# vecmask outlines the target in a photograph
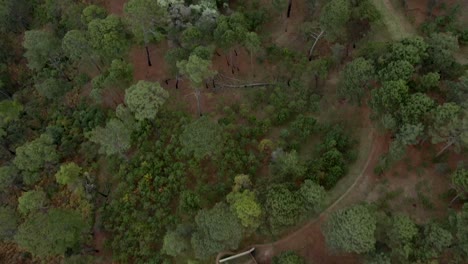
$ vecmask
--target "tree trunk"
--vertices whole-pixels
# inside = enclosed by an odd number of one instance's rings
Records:
[[[151,61],[149,49],[147,45],[145,47],[146,51],[147,59],[148,66],[150,67],[152,66],[152,62]]]
[[[456,140],[452,140],[452,141],[446,144],[442,150],[437,153],[436,157],[438,157],[447,149],[456,142],[454,141]]]
[[[201,118],[202,114],[201,110],[200,97],[200,90],[198,89],[196,89],[195,94],[194,92],[197,102],[197,108],[198,114]]]
[[[292,5],[292,0],[289,0],[288,8],[287,13],[287,18],[289,18],[291,13]]]
[[[178,89],[179,85],[178,87],[179,81],[179,76],[180,75],[176,74],[176,81],[175,88]]]

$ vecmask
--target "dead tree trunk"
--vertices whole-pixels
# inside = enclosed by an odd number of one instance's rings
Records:
[[[315,40],[311,48],[310,48],[308,56],[310,62],[312,59],[312,57],[314,49],[319,40],[322,38],[325,32],[326,31],[322,30],[318,33],[312,33],[312,36]]]
[[[150,56],[149,48],[146,44],[145,48],[146,50],[147,60],[148,66],[151,67],[152,65],[151,59]]]
[[[438,157],[446,151],[444,150],[446,150],[452,145],[455,143],[455,140],[452,140],[443,147],[445,148],[443,148],[437,153],[436,157]]]
[[[292,4],[292,0],[289,0],[287,14],[287,18],[289,18],[291,14]]]

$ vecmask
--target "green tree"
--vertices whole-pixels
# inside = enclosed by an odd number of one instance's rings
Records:
[[[248,32],[245,37],[244,44],[248,50],[250,54],[250,59],[252,75],[255,76],[254,66],[253,59],[253,55],[260,50],[261,46],[261,41],[258,35],[254,32]]]
[[[421,93],[415,93],[410,95],[408,99],[402,106],[400,110],[401,112],[401,119],[404,124],[413,124],[424,123],[425,119],[435,106],[434,100],[425,94]]]
[[[453,230],[455,243],[453,243],[453,247],[457,256],[461,260],[468,258],[468,203],[465,203],[460,211],[456,213],[451,215],[449,219],[450,221],[451,229]]]
[[[128,47],[128,42],[127,37],[124,31],[123,32],[124,27],[119,17],[114,15],[110,15],[103,19],[95,19],[91,21],[88,25],[88,30],[90,43],[93,49],[94,49],[105,59],[109,61],[116,58],[120,58],[124,54]]]
[[[201,200],[199,195],[192,191],[188,190],[183,190],[180,195],[179,202],[179,210],[180,210],[185,213],[189,213],[189,214],[201,208]]]
[[[175,229],[177,230],[168,231],[165,235],[163,239],[163,242],[162,251],[167,254],[174,257],[179,255],[185,252],[190,248],[190,244],[185,234],[184,233],[185,230],[179,226]]]
[[[131,0],[126,3],[124,8],[130,28],[138,42],[144,43],[147,53],[148,66],[152,66],[149,51],[148,44],[153,41],[159,41],[162,39],[163,35],[162,29],[166,27],[168,20],[166,8],[160,6],[159,1],[145,0]]]
[[[105,127],[97,127],[87,134],[87,136],[90,141],[100,145],[100,152],[107,155],[122,154],[130,148],[131,144],[131,129],[124,124],[121,120],[115,118],[111,118],[107,123]]]
[[[52,99],[59,98],[65,94],[69,89],[70,88],[70,84],[61,79],[55,78],[47,78],[41,82],[35,83],[35,87],[39,93],[41,95],[48,99]]]
[[[451,186],[457,193],[457,195],[452,201],[459,197],[462,199],[467,199],[468,197],[468,170],[466,170],[462,168],[459,168],[452,174],[451,179]]]
[[[321,13],[320,18],[320,24],[322,28],[326,31],[327,37],[332,41],[338,39],[346,39],[346,25],[350,19],[351,13],[351,8],[350,1],[346,0],[331,0],[325,5]]]
[[[223,147],[224,142],[223,131],[221,127],[217,124],[213,122],[207,117],[203,117],[196,120],[185,126],[183,131],[179,138],[181,144],[184,152],[194,155],[195,159],[202,160],[207,157],[216,158],[221,151]]]
[[[137,84],[133,85],[126,90],[125,97],[125,102],[128,107],[134,114],[137,120],[142,121],[146,119],[153,120],[156,116],[159,110],[165,102],[169,95],[167,91],[162,88],[158,82],[139,81]]]
[[[81,20],[83,24],[87,25],[92,21],[98,19],[102,19],[106,18],[107,14],[106,10],[102,7],[95,5],[89,5],[85,8],[83,9],[81,17]]]
[[[374,112],[380,115],[387,113],[392,114],[392,115],[396,113],[402,104],[406,101],[409,96],[409,89],[404,80],[394,81],[384,82],[381,88],[373,89],[371,92],[371,96],[370,105]]]
[[[297,179],[302,178],[305,174],[307,169],[304,163],[300,160],[299,156],[295,150],[280,155],[271,163],[271,169],[274,174],[280,183],[286,180]]]
[[[289,227],[295,224],[300,220],[303,210],[303,206],[302,199],[296,193],[292,192],[284,185],[272,185],[267,189],[265,207],[265,212],[267,212],[268,221],[271,228],[274,233],[278,233],[282,228]]]
[[[82,168],[73,162],[68,163],[64,164],[61,165],[59,171],[55,174],[56,182],[62,185],[66,185],[71,189],[75,189],[80,186],[81,186],[82,182]]]
[[[424,91],[429,91],[430,89],[438,87],[440,78],[440,74],[436,72],[431,72],[426,74],[421,77],[420,82],[421,90]]]
[[[305,181],[302,185],[299,190],[299,193],[304,201],[304,203],[308,210],[310,210],[314,212],[318,212],[324,205],[325,200],[326,196],[326,192],[324,188],[321,186],[310,180],[305,180]]]
[[[348,99],[355,103],[360,104],[366,92],[369,87],[369,83],[374,77],[375,71],[374,67],[371,62],[361,57],[360,57],[347,64],[343,71],[338,89],[339,95]]]
[[[261,225],[262,209],[256,197],[255,193],[249,190],[245,190],[242,192],[232,192],[227,196],[227,200],[231,208],[238,218],[243,226],[249,229],[254,230]]]
[[[434,70],[438,70],[444,75],[450,75],[456,63],[452,53],[459,49],[457,37],[449,33],[434,33],[426,40],[429,46],[428,51],[429,57],[428,55],[430,66]]]
[[[331,249],[347,252],[362,253],[370,252],[374,249],[376,240],[374,235],[376,228],[376,223],[377,223],[375,215],[367,205],[353,205],[355,206],[340,210],[332,214],[325,225],[324,233],[327,244]]]
[[[98,57],[91,45],[87,35],[85,31],[77,30],[71,30],[65,34],[62,40],[62,48],[65,55],[73,61],[78,62],[89,62],[93,64],[97,69],[100,73],[102,71],[100,66],[98,62]]]
[[[7,192],[11,190],[12,190],[12,186],[18,178],[19,173],[15,166],[10,165],[0,166],[0,193],[3,192]]]
[[[304,264],[306,263],[304,259],[294,251],[287,251],[278,255],[273,258],[273,264]]]
[[[391,218],[391,224],[389,229],[387,233],[389,244],[392,250],[392,254],[396,257],[401,261],[407,260],[413,252],[414,248],[413,240],[418,234],[418,229],[416,225],[408,216],[402,215],[396,215]]]
[[[198,115],[200,116],[202,115],[201,111],[200,98],[201,93],[200,89],[202,88],[203,82],[205,79],[210,78],[216,75],[216,71],[211,69],[211,61],[206,59],[201,58],[195,54],[191,54],[188,60],[184,60],[177,62],[177,67],[180,73],[187,76],[190,80],[192,84],[192,88],[194,89],[194,94],[196,98],[197,102]]]
[[[457,104],[449,102],[438,106],[432,111],[432,124],[428,131],[433,144],[444,142],[446,144],[437,155],[441,154],[447,149],[452,146],[455,146],[455,150],[459,151],[463,145],[468,145],[468,112],[464,110]]]
[[[414,125],[412,124],[404,124],[401,128],[396,137],[396,139],[405,145],[414,145],[418,143],[420,139],[424,134],[424,125],[420,123]]]
[[[13,161],[14,165],[21,171],[23,178],[24,183],[30,185],[35,183],[39,180],[40,176],[40,171],[49,164],[55,164],[58,162],[59,156],[56,150],[56,146],[51,136],[47,134],[43,134],[39,137],[32,141],[28,142],[21,146],[16,149],[16,156]]]
[[[447,248],[452,244],[453,237],[451,233],[447,230],[443,228],[437,223],[432,222],[425,225],[423,231],[423,237],[419,239],[420,248],[416,254],[418,259],[425,261],[439,256],[442,251]]]
[[[384,56],[387,56],[386,60],[387,62],[392,61],[407,61],[413,65],[417,65],[421,63],[428,56],[427,51],[428,46],[422,37],[417,36],[404,39],[399,42],[393,43],[389,48],[389,52]]]
[[[237,248],[242,238],[242,226],[235,216],[226,204],[222,203],[217,203],[212,209],[208,210],[204,209],[199,212],[195,218],[195,220],[197,227],[195,232],[192,237],[191,242],[196,256],[200,259],[204,259],[223,250],[229,249],[233,250]]]
[[[0,101],[0,138],[5,135],[6,135],[5,129],[7,125],[11,122],[19,119],[20,115],[23,110],[23,105],[18,102],[14,100],[4,100]]]
[[[252,183],[249,175],[241,174],[234,176],[234,185],[232,191],[234,192],[238,192],[247,189],[251,189],[253,184]]]
[[[37,212],[38,210],[43,209],[47,206],[48,200],[45,192],[44,192],[40,190],[36,190],[34,191],[28,191],[23,193],[18,199],[18,210],[21,214],[26,215]]]
[[[2,206],[1,208],[0,206],[0,241],[9,241],[13,238],[16,233],[18,225],[18,217],[14,209],[7,207]]]
[[[413,75],[414,69],[413,64],[412,66],[410,62],[404,60],[401,60],[397,61],[392,61],[389,63],[378,72],[379,79],[383,82],[388,81],[396,81],[401,80],[408,81],[411,77]]]
[[[59,56],[60,48],[60,42],[51,32],[42,30],[31,30],[25,32],[23,46],[26,50],[24,54],[25,57],[28,61],[28,66],[30,69],[38,71],[45,67],[46,65]]]
[[[84,240],[84,233],[89,228],[83,220],[81,216],[77,213],[72,211],[60,209],[52,209],[45,213],[37,213],[27,218],[25,222],[19,226],[15,239],[19,246],[25,249],[34,255],[40,257],[59,255],[63,255],[69,249],[78,249]]]

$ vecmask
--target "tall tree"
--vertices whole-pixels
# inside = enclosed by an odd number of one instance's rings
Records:
[[[159,110],[165,102],[169,95],[167,91],[162,88],[158,82],[139,81],[137,84],[131,86],[126,90],[125,97],[125,102],[128,107],[134,114],[137,120],[142,121],[146,119],[151,120],[155,118]]]
[[[52,209],[45,213],[37,213],[27,218],[25,222],[19,226],[15,239],[19,246],[27,250],[36,256],[42,257],[59,255],[63,255],[68,249],[78,249],[85,238],[84,233],[89,227],[78,213],[72,211],[60,209]]]
[[[20,117],[20,115],[23,110],[23,105],[18,102],[14,100],[3,100],[1,101],[0,102],[0,138],[6,134],[5,130],[4,130],[8,124],[9,123],[16,120]]]
[[[267,212],[268,220],[270,226],[273,232],[277,233],[286,227],[289,227],[297,223],[300,219],[303,211],[302,200],[296,193],[292,192],[284,185],[273,185],[268,188],[266,195],[265,211]]]
[[[332,249],[348,252],[361,253],[371,252],[375,247],[376,240],[374,235],[377,222],[374,214],[367,205],[353,205],[355,206],[340,210],[332,214],[325,225],[324,232],[327,244]]]
[[[299,193],[304,201],[305,206],[310,210],[313,212],[319,212],[322,208],[324,204],[326,195],[326,193],[325,189],[321,186],[310,180],[305,180],[305,181],[302,185],[299,190]]]
[[[59,171],[55,174],[56,182],[62,185],[66,185],[69,189],[73,190],[82,186],[82,168],[73,162],[68,163],[64,164],[61,165]]]
[[[121,58],[127,49],[128,47],[128,42],[127,38],[122,21],[118,16],[113,15],[109,15],[104,19],[95,19],[91,21],[88,25],[88,30],[90,43],[93,48],[107,61],[112,61],[112,59]]]
[[[45,192],[40,190],[35,190],[31,191],[25,192],[18,198],[18,210],[21,214],[26,215],[37,212],[38,210],[43,209],[45,208],[48,202],[48,200]]]
[[[347,64],[343,71],[338,89],[339,95],[348,99],[355,103],[361,104],[362,99],[370,85],[369,83],[374,77],[375,71],[374,67],[370,61],[360,57]]]
[[[466,170],[462,168],[459,168],[452,174],[451,179],[451,186],[457,193],[456,197],[453,198],[452,202],[458,198],[466,199],[468,196],[468,170]]]
[[[200,211],[195,218],[197,228],[194,234],[193,234],[191,242],[197,258],[204,259],[223,250],[229,249],[233,250],[237,248],[242,238],[242,226],[235,216],[226,204],[218,203],[212,209],[208,210],[205,209]]]
[[[350,18],[351,14],[351,8],[350,1],[346,0],[330,0],[324,7],[321,13],[320,20],[320,24],[322,28],[326,32],[326,36],[331,40],[342,39],[346,39],[346,25]]]
[[[16,149],[16,156],[13,162],[17,168],[21,171],[23,177],[23,181],[27,184],[33,184],[37,182],[40,178],[40,174],[41,170],[49,164],[55,164],[58,162],[59,156],[56,150],[56,146],[51,136],[47,134],[42,134],[40,137],[30,142],[28,142],[21,146]]]
[[[85,31],[77,30],[71,30],[66,33],[62,40],[62,48],[66,56],[70,58],[72,61],[79,62],[88,61],[92,63],[97,69],[100,73],[102,71],[101,67],[98,61],[98,57],[93,48],[92,48]]]
[[[445,145],[438,154],[438,155],[442,154],[445,150],[454,145],[457,152],[464,146],[468,145],[468,112],[464,110],[457,104],[449,102],[438,106],[433,110],[432,119],[432,124],[429,130],[429,134],[431,137],[433,145],[434,144],[445,142]]]
[[[166,8],[160,6],[159,1],[145,0],[130,0],[125,5],[124,9],[127,16],[130,28],[137,40],[145,45],[147,57],[148,66],[152,66],[148,44],[153,41],[159,41],[162,39],[165,28],[167,26],[168,20]]]
[[[190,80],[192,84],[192,88],[194,89],[194,94],[197,100],[197,104],[198,114],[200,116],[202,115],[200,102],[201,90],[203,85],[203,81],[208,78],[212,77],[216,75],[216,71],[211,69],[211,61],[206,59],[201,58],[195,54],[191,54],[188,60],[183,60],[177,63],[177,67],[181,74],[187,75]]]
[[[249,51],[250,55],[250,59],[252,75],[255,76],[254,66],[253,59],[253,55],[260,50],[261,45],[261,41],[257,34],[254,32],[251,32],[247,33],[245,38],[244,43],[246,47]]]
[[[19,220],[17,215],[14,209],[7,207],[1,206],[3,207],[0,207],[0,241],[10,241],[14,236],[17,230]]]
[[[121,120],[115,118],[111,118],[107,123],[105,127],[97,127],[87,134],[90,141],[100,145],[100,152],[109,155],[119,154],[121,155],[130,148],[131,144],[131,136],[132,130],[124,124]]]
[[[254,230],[261,225],[262,208],[257,200],[255,193],[249,190],[245,190],[242,192],[232,192],[227,196],[227,200],[231,208],[238,218],[243,226],[249,229]]]
[[[223,130],[220,126],[212,121],[208,117],[203,117],[196,120],[185,126],[183,131],[179,139],[181,143],[183,149],[186,153],[194,155],[195,159],[202,160],[206,157],[216,158],[221,151],[224,144]]]
[[[23,46],[26,50],[24,55],[28,61],[28,67],[33,70],[39,71],[40,70],[53,61],[59,56],[60,48],[60,42],[51,32],[43,30],[31,30],[25,32]]]

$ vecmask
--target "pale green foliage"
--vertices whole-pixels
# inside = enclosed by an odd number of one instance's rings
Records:
[[[40,70],[45,67],[50,60],[57,56],[60,49],[60,41],[51,33],[47,31],[39,30],[31,30],[25,32],[23,46],[26,50],[24,55],[28,61],[28,67],[33,70]]]
[[[82,168],[73,162],[69,162],[71,163],[63,164],[61,165],[59,171],[55,174],[56,182],[62,185],[67,185],[72,188],[80,184],[82,173]]]
[[[11,190],[12,185],[17,177],[18,177],[18,170],[13,166],[10,165],[0,166],[0,193],[3,192],[7,192]]]
[[[305,180],[305,181],[300,188],[299,192],[302,197],[303,200],[306,207],[314,212],[318,212],[323,206],[325,201],[326,196],[326,192],[324,188],[310,180]]]
[[[24,192],[18,199],[18,210],[21,214],[26,215],[32,213],[34,213],[39,210],[43,208],[47,205],[48,201],[46,194],[46,193],[40,190],[35,190],[37,191],[32,191]]]
[[[88,227],[79,214],[75,212],[61,209],[52,209],[45,213],[37,213],[27,218],[25,222],[20,226],[16,235],[15,240],[18,244],[21,247],[32,253],[33,255],[41,257],[58,255],[62,255],[66,252],[68,248],[75,249],[84,241],[84,233]]]
[[[105,127],[98,127],[94,129],[89,133],[87,135],[90,141],[100,145],[100,152],[109,155],[117,154],[121,154],[130,148],[131,144],[131,132],[130,128],[125,125],[122,121],[118,119],[112,118],[107,123]]]
[[[305,264],[305,260],[299,255],[293,251],[287,251],[278,255],[273,258],[273,264]]]
[[[397,135],[397,140],[399,140],[402,144],[407,145],[413,145],[418,143],[420,138],[424,135],[424,125],[420,123],[416,124],[404,124]]]
[[[18,169],[22,171],[23,181],[27,184],[32,184],[39,180],[39,174],[40,170],[44,168],[47,163],[54,164],[58,162],[59,156],[56,151],[56,147],[51,136],[47,134],[43,134],[39,137],[32,141],[28,142],[21,146],[16,149],[16,156],[13,162]]]
[[[245,36],[244,43],[245,47],[252,53],[255,53],[259,51],[261,46],[261,41],[257,33],[253,32],[248,32]]]
[[[155,118],[159,110],[165,102],[169,95],[167,91],[162,88],[158,82],[139,81],[137,84],[133,85],[126,90],[125,98],[125,102],[128,107],[134,114],[137,120],[142,121],[146,119],[151,120]]]
[[[388,235],[388,239],[394,255],[403,257],[403,259],[407,259],[412,252],[414,248],[412,241],[418,234],[418,229],[416,225],[408,216],[402,215],[398,215],[391,218],[391,224],[387,234]]]
[[[361,253],[371,252],[374,249],[376,240],[374,236],[376,228],[376,220],[375,216],[368,206],[364,205],[356,205],[349,208],[340,210],[332,214],[325,225],[325,232],[324,232],[327,244],[332,249],[346,252]]]
[[[161,40],[163,36],[161,32],[158,31],[158,28],[164,28],[168,22],[166,8],[161,7],[158,1],[148,0],[129,0],[125,5],[124,9],[127,16],[130,29],[138,41],[146,44],[152,41],[157,41]]]
[[[468,196],[468,170],[462,169],[464,168],[459,168],[451,175],[452,188],[456,190],[458,195],[463,199],[466,199]]]
[[[16,232],[18,225],[18,217],[14,209],[7,207],[2,207],[4,206],[0,207],[0,241],[8,241],[12,239]]]
[[[392,81],[403,80],[408,81],[411,77],[414,71],[414,67],[413,66],[410,62],[403,60],[400,60],[396,61],[392,61],[389,63],[382,69],[378,72],[378,75],[381,81]]]
[[[87,25],[88,24],[92,21],[96,19],[104,19],[107,15],[107,13],[105,9],[99,6],[95,5],[88,5],[87,7],[83,9],[81,17],[82,22]]]
[[[71,30],[65,34],[62,40],[62,48],[64,52],[71,60],[76,61],[82,60],[82,59],[91,57],[93,51],[86,36],[86,32],[78,30]]]
[[[352,102],[360,104],[362,99],[366,92],[369,84],[369,81],[373,79],[375,70],[371,62],[365,59],[360,57],[347,64],[343,71],[338,89],[339,95],[346,98],[351,100]]]
[[[327,2],[323,9],[321,13],[320,20],[320,24],[327,34],[326,36],[331,40],[340,39],[346,39],[346,34],[345,27],[350,18],[351,12],[351,8],[350,1],[346,0],[332,0]]]
[[[294,150],[288,153],[285,153],[276,158],[271,165],[271,169],[274,175],[281,181],[288,179],[288,180],[293,179],[299,179],[305,175],[307,169],[304,163],[300,159],[296,151]]]
[[[211,61],[202,59],[196,55],[191,54],[188,60],[184,60],[177,62],[177,68],[179,69],[180,73],[186,75],[190,80],[196,88],[201,88],[203,81],[207,78],[213,77],[217,73],[211,69]]]
[[[252,187],[252,183],[249,175],[241,174],[237,175],[236,175],[234,179],[234,185],[232,190],[233,192],[237,192],[242,190],[249,189]]]
[[[236,215],[239,219],[242,225],[245,227],[253,230],[257,228],[261,225],[261,221],[262,209],[260,205],[257,200],[255,193],[249,190],[246,190],[242,192],[232,192],[227,196],[227,200],[230,205],[231,209]]]
[[[202,117],[198,119],[185,126],[183,131],[179,139],[181,143],[183,149],[186,153],[193,154],[197,160],[201,160],[208,156],[212,157],[216,157],[222,149],[224,141],[222,128],[217,124],[213,122],[207,117]]]
[[[190,244],[189,243],[180,231],[181,230],[176,230],[172,231],[168,231],[165,235],[163,239],[163,242],[162,251],[167,254],[171,256],[175,256],[179,255],[184,252],[190,248]]]
[[[109,60],[120,57],[124,54],[128,46],[128,43],[125,32],[123,31],[124,27],[119,17],[114,15],[110,15],[103,19],[97,19],[93,20],[88,24],[88,28],[89,38],[91,45],[103,58]]]
[[[242,226],[227,205],[222,203],[217,203],[212,209],[208,210],[205,209],[200,211],[195,218],[197,229],[195,233],[193,234],[191,242],[196,256],[200,259],[204,259],[223,250],[227,250],[228,249],[233,250],[237,248],[242,238]]]

